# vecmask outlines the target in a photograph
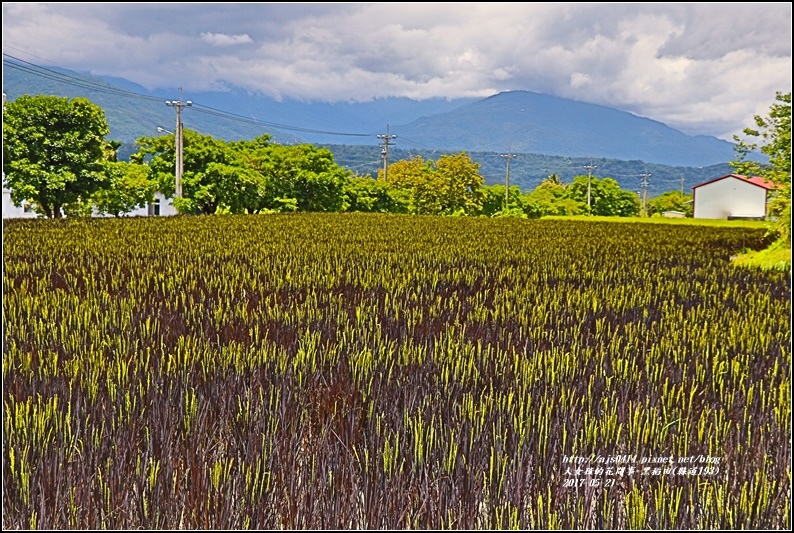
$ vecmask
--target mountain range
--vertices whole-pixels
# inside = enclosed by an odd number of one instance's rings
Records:
[[[733,144],[715,137],[703,136],[689,136],[662,123],[611,108],[527,91],[513,91],[500,93],[459,107],[448,112],[422,118],[393,128],[396,134],[436,148],[451,149],[468,147],[477,151],[513,151],[551,155],[632,160],[675,166],[706,166],[731,161],[735,156]]]
[[[386,98],[365,102],[320,103],[291,100],[279,101],[239,89],[179,96],[179,91],[150,91],[125,79],[99,77],[63,69],[39,67],[4,59],[3,90],[10,102],[22,94],[50,94],[69,97],[84,96],[104,109],[112,133],[107,137],[124,143],[119,155],[123,158],[133,152],[136,138],[157,135],[158,127],[173,131],[175,109],[164,104],[166,100],[192,100],[191,107],[182,108],[182,123],[188,128],[226,140],[250,139],[266,133],[282,144],[307,143],[329,146],[340,164],[346,165],[336,153],[351,151],[343,147],[369,147],[374,158],[367,173],[377,172],[380,137],[389,135],[392,149],[424,154],[459,152],[490,154],[499,162],[499,152],[545,156],[535,173],[539,175],[557,166],[572,167],[575,174],[592,160],[623,162],[630,163],[633,168],[672,167],[671,175],[697,180],[703,168],[714,167],[715,172],[730,171],[729,163],[735,156],[733,144],[715,137],[687,135],[660,122],[611,108],[527,91],[504,92],[485,98],[412,100],[407,98]],[[513,183],[522,184],[521,171],[517,168]],[[567,164],[551,164],[555,158]],[[489,181],[498,181],[498,171]],[[534,178],[523,185],[531,186]]]

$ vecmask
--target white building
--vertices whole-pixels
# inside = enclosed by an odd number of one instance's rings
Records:
[[[4,186],[2,192],[3,199],[2,200],[2,218],[36,218],[37,215],[29,202],[23,202],[22,206],[19,207],[15,206],[11,198],[11,193],[12,191]]]
[[[704,219],[764,219],[767,214],[767,205],[776,186],[775,184],[759,176],[748,177],[735,174],[730,174],[693,186],[693,217]]]
[[[176,215],[178,211],[173,207],[171,198],[166,198],[162,193],[156,192],[154,201],[145,207],[138,208],[128,213],[123,214],[124,217],[167,216]],[[11,190],[3,186],[2,218],[37,218],[38,216],[29,202],[25,202],[19,207],[15,206],[11,198]],[[94,212],[94,217],[106,217],[111,215],[99,215]]]
[[[172,204],[172,198],[166,198],[161,192],[156,192],[154,201],[150,203],[145,207],[138,208],[128,213],[123,214],[122,216],[127,217],[163,216],[169,216],[176,215],[177,211]]]

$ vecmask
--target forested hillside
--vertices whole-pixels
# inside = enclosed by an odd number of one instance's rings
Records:
[[[675,167],[645,163],[641,161],[626,161],[602,158],[595,159],[553,156],[525,153],[518,153],[510,162],[510,184],[527,191],[532,190],[551,174],[556,174],[564,183],[570,183],[575,176],[588,174],[588,167],[592,165],[591,174],[598,177],[612,177],[625,189],[641,192],[644,178],[647,180],[647,196],[655,196],[667,191],[684,189],[685,194],[691,193],[691,187],[703,181],[733,172],[730,165],[724,164],[701,168],[687,167]],[[337,163],[359,174],[375,176],[383,164],[381,149],[375,146],[333,145],[323,145],[334,154]],[[487,184],[503,184],[506,177],[506,160],[498,152],[467,152],[468,157],[480,165],[480,171]],[[436,159],[449,151],[409,149],[390,147],[389,162],[420,156],[424,159]]]

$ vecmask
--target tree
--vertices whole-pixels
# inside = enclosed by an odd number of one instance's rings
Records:
[[[437,160],[435,167],[441,186],[439,191],[442,214],[462,213],[468,215],[476,214],[482,207],[482,198],[479,190],[484,184],[484,179],[479,172],[480,163],[474,163],[464,152],[454,155],[444,155]]]
[[[306,144],[286,146],[270,143],[271,135],[263,135],[252,140],[228,142],[184,129],[184,169],[182,177],[183,198],[175,200],[174,204],[180,212],[196,214],[231,213],[249,213],[283,211],[342,211],[347,207],[344,189],[350,172],[335,163],[333,154],[330,150]],[[160,192],[169,196],[174,194],[174,139],[172,135],[138,139],[140,150],[130,159],[140,164],[148,163],[159,182]]]
[[[118,217],[139,207],[143,207],[154,200],[154,195],[158,188],[157,182],[151,179],[148,166],[124,162],[110,161],[105,164],[106,172],[109,179],[109,187],[95,191],[91,201],[99,214],[107,214]]]
[[[409,198],[408,211],[413,214],[439,214],[441,210],[438,192],[441,186],[433,167],[432,161],[426,161],[419,154],[410,159],[399,160],[388,166],[388,185],[397,190],[402,191]],[[378,171],[378,181],[383,181],[383,169]]]
[[[544,179],[534,190],[527,194],[525,200],[527,206],[532,208],[533,213],[528,216],[565,216],[580,215],[586,213],[586,203],[570,197],[568,189],[565,185]]]
[[[242,155],[241,144],[229,143],[185,128],[183,142],[183,171],[182,178],[183,198],[174,200],[174,205],[181,213],[200,214],[213,214],[219,211],[234,213],[245,213],[256,195],[261,176]],[[165,195],[171,197],[175,194],[175,179],[174,136],[141,137],[137,142],[139,151],[131,157],[131,161],[140,164],[148,162],[159,189]]]
[[[346,197],[347,211],[354,212],[408,213],[409,199],[405,191],[394,189],[386,182],[374,179],[368,176],[355,176],[348,179],[345,185],[344,192]]]
[[[84,98],[65,98],[41,95],[33,96],[25,95],[3,106],[3,169],[6,185],[12,190],[12,200],[16,206],[27,200],[35,202],[48,218],[60,218],[65,205],[85,203],[93,193],[107,185],[107,177],[104,168],[106,144],[104,138],[110,131],[103,110]]]
[[[762,176],[778,185],[777,195],[769,211],[778,218],[773,228],[790,247],[791,238],[791,93],[777,92],[775,102],[770,107],[770,111],[768,117],[754,116],[755,128],[744,128],[743,133],[751,138],[758,138],[758,142],[747,142],[734,135],[736,160],[730,163],[738,174]],[[747,155],[759,148],[758,143],[761,142],[760,151],[769,157],[769,164],[763,165],[756,162],[747,160]]]
[[[668,191],[648,201],[648,211],[650,215],[660,214],[666,211],[678,211],[682,212],[688,217],[692,217],[693,213],[692,199],[692,195],[685,195],[676,190],[674,191]]]
[[[598,216],[617,216],[621,217],[636,216],[640,210],[640,202],[634,193],[622,190],[615,179],[607,177],[601,179],[578,175],[568,187],[569,197],[587,205],[588,180],[590,184],[590,196],[591,214]]]
[[[282,145],[267,145],[249,151],[246,157],[260,176],[256,209],[277,210],[292,209],[290,199],[294,200],[295,210],[309,212],[336,212],[343,211],[348,207],[345,188],[351,172],[335,163],[333,154],[330,150],[307,144],[286,146]]]
[[[508,197],[510,202],[506,211],[505,208],[505,186],[499,183],[492,185],[485,185],[480,188],[481,208],[479,214],[487,216],[531,216],[526,211],[526,202],[519,186],[511,186]]]
[[[556,173],[551,173],[548,177],[544,179],[544,181],[549,183],[558,185],[562,185],[562,182],[560,178]]]
[[[462,151],[460,154],[441,156],[436,162],[426,161],[418,155],[411,159],[398,161],[388,167],[389,184],[396,189],[406,191],[410,198],[409,212],[417,214],[430,214],[451,215],[456,214],[475,215],[482,209],[482,195],[480,190],[484,183],[484,179],[479,173],[479,164],[474,162]],[[379,179],[383,179],[382,169],[379,173]]]

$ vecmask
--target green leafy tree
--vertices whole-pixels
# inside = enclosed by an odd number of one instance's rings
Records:
[[[342,211],[347,207],[344,189],[350,172],[335,163],[333,154],[330,150],[309,145],[296,145],[288,146],[273,144],[269,135],[263,135],[253,140],[227,142],[184,129],[184,169],[182,177],[183,198],[174,200],[174,204],[180,212],[196,214],[311,211]],[[140,150],[131,159],[138,163],[148,163],[159,183],[160,191],[169,197],[174,195],[174,137],[170,135],[139,139]]]
[[[508,198],[508,206],[505,210],[505,186],[501,184],[483,185],[480,190],[481,206],[479,214],[487,216],[527,216],[526,201],[518,186],[511,186]]]
[[[411,159],[398,161],[389,166],[388,171],[389,184],[396,189],[405,191],[410,196],[409,212],[419,214],[454,215],[475,215],[481,211],[483,198],[481,192],[485,180],[479,173],[479,164],[472,161],[464,151],[459,154],[441,156],[436,162],[426,161],[418,155]],[[379,173],[379,179],[383,179],[382,169]]]
[[[562,185],[563,184],[561,179],[560,178],[556,173],[552,173],[544,180],[550,183],[558,185]]]
[[[394,189],[386,182],[374,179],[368,176],[353,176],[346,181],[344,189],[347,205],[347,211],[354,212],[404,213],[408,213],[409,197],[404,191]]]
[[[441,156],[435,163],[436,172],[441,183],[440,199],[442,214],[452,214],[457,212],[468,215],[476,214],[482,208],[482,199],[480,190],[484,183],[484,179],[479,172],[480,163],[474,163],[464,151],[458,154]]]
[[[777,92],[775,102],[770,106],[769,115],[765,117],[755,115],[755,128],[748,127],[743,130],[744,134],[750,138],[755,138],[758,142],[749,142],[734,135],[736,160],[730,163],[738,174],[762,176],[778,185],[778,189],[769,211],[778,218],[773,228],[790,247],[791,240],[791,93]],[[747,160],[748,155],[758,149],[769,158],[769,164],[764,164]]]
[[[533,210],[533,214],[537,216],[567,216],[580,215],[586,212],[586,203],[582,202],[570,197],[567,187],[561,183],[557,183],[548,180],[544,180],[532,191],[526,195],[525,200],[527,206]]]
[[[246,160],[239,144],[230,143],[186,129],[183,138],[183,167],[182,182],[183,198],[174,200],[174,205],[181,213],[198,214],[213,214],[217,212],[244,213],[256,196],[261,176]],[[175,177],[174,136],[143,137],[137,141],[139,151],[131,157],[131,161],[138,164],[147,162],[161,192],[169,198],[175,195]]]
[[[64,207],[70,204],[87,204],[89,197],[98,190],[107,186],[107,176],[104,168],[106,143],[104,137],[110,132],[103,110],[85,98],[68,98],[40,95],[35,96],[25,95],[3,106],[3,169],[6,185],[12,190],[12,200],[16,206],[27,200],[34,202],[49,219],[62,217]]]
[[[149,167],[142,165],[125,162],[109,161],[105,166],[109,181],[109,187],[98,191],[92,196],[92,202],[100,214],[108,214],[117,217],[130,212],[139,207],[145,207],[149,202],[153,202],[155,193],[158,188],[157,182],[150,178]]]
[[[389,165],[388,170],[388,185],[397,190],[402,191],[409,198],[408,207],[409,213],[416,214],[439,214],[441,210],[439,190],[441,186],[439,178],[435,172],[432,161],[426,161],[418,155],[410,159],[399,160]],[[383,181],[383,169],[378,171],[378,181]]]
[[[80,197],[76,201],[65,204],[62,207],[62,214],[67,217],[72,218],[90,218],[93,214],[93,201],[89,198],[84,198]]]
[[[685,195],[678,191],[668,191],[648,201],[648,210],[649,214],[654,215],[660,214],[666,211],[676,211],[683,212],[688,217],[692,217],[693,213],[692,195]]]
[[[335,163],[333,154],[330,150],[307,144],[290,146],[270,144],[250,151],[247,156],[253,167],[259,174],[257,203],[253,210],[290,210],[294,199],[295,210],[309,212],[336,212],[343,211],[348,207],[345,188],[351,172]]]
[[[616,180],[608,177],[601,179],[585,176],[577,176],[568,187],[568,193],[570,198],[582,203],[585,207],[586,212],[587,201],[588,179],[590,183],[590,198],[591,214],[598,216],[614,216],[623,217],[636,216],[640,211],[641,206],[639,200],[635,194],[629,191],[622,190]]]

